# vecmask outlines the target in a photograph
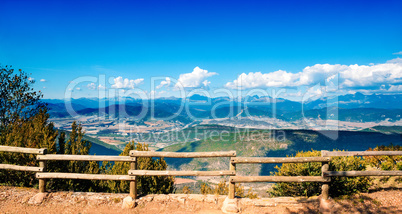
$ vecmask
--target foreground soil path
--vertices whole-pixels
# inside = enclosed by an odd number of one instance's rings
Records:
[[[173,200],[166,195],[154,196],[147,196],[140,200],[138,206],[132,209],[122,209],[122,201],[128,194],[90,193],[64,192],[56,192],[50,193],[44,201],[39,205],[32,204],[32,197],[38,193],[38,190],[30,188],[22,188],[16,187],[0,186],[0,213],[39,213],[43,214],[60,213],[147,213],[155,213],[160,214],[167,213],[171,214],[175,213],[199,213],[204,214],[209,213],[213,214],[218,213],[222,213],[220,209],[224,200],[225,196],[210,196],[215,200],[206,200],[204,196],[200,195],[191,197],[184,201],[177,200]],[[341,199],[336,199],[334,207],[336,213],[402,213],[402,190],[387,190],[367,194],[367,193]],[[284,204],[261,203],[268,200],[260,199],[258,203],[239,203],[241,213],[319,213],[319,205],[318,201],[314,201],[307,203],[301,203],[288,205]],[[205,200],[200,201],[198,197],[204,197]]]

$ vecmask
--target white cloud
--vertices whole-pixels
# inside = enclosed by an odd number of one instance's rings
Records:
[[[300,76],[297,82],[295,82],[293,86],[306,86],[321,83],[327,79],[332,79],[336,74],[347,70],[349,66],[336,64],[335,65],[325,64],[317,64],[313,66],[308,66],[302,70],[304,71],[302,72],[295,74]]]
[[[46,82],[46,79],[40,79],[40,82]]]
[[[95,90],[96,86],[95,83],[91,83],[87,85],[87,88],[91,90]]]
[[[398,51],[400,52],[392,53],[395,55],[402,55],[402,51]]]
[[[402,59],[398,58],[382,64],[360,65],[343,65],[337,64],[333,65],[329,64],[317,64],[313,66],[308,66],[304,68],[302,72],[296,73],[291,73],[281,70],[269,73],[251,72],[249,74],[243,73],[235,80],[226,84],[226,87],[234,89],[238,87],[243,89],[263,87],[287,87],[310,86],[334,79],[334,75],[339,74],[338,83],[339,88],[372,89],[379,88],[383,86],[388,87],[397,86],[402,84]]]
[[[202,86],[202,83],[205,87],[205,83],[207,85],[209,84],[208,80],[207,82],[203,81],[207,79],[206,78],[216,75],[218,74],[214,72],[209,72],[198,67],[198,66],[193,69],[193,72],[189,73],[185,73],[180,75],[178,81],[175,86],[175,87],[179,87],[181,86],[185,88],[197,88]]]
[[[243,73],[239,75],[237,79],[232,82],[228,82],[225,86],[229,88],[237,88],[237,87],[246,89],[248,88],[271,87],[278,87],[289,86],[293,85],[295,81],[299,78],[300,74],[296,74],[285,72],[287,71],[280,70],[273,72],[264,74],[260,72],[254,72],[256,73],[251,72],[247,74]]]
[[[202,83],[205,87],[209,85],[211,82],[207,80],[204,80]]]
[[[169,77],[165,77],[167,78],[163,81],[161,81],[161,83],[155,88],[158,89],[159,89],[165,86],[167,87],[170,86],[171,82],[171,79]]]
[[[397,58],[390,60],[387,61],[387,63],[402,63],[402,58],[397,57]]]
[[[392,85],[388,90],[388,91],[393,92],[402,92],[402,85],[399,85],[395,86],[397,85]]]
[[[31,77],[29,77],[28,80],[30,81],[34,81],[35,79]]]
[[[96,86],[96,84],[95,83],[91,83],[87,85],[87,88],[91,90],[100,89],[106,89],[106,87],[100,84],[101,85]]]
[[[123,89],[134,89],[134,87],[139,85],[140,84],[145,80],[141,78],[141,79],[130,80],[127,78],[124,79],[120,76],[114,79],[114,84],[110,87],[114,88]]]

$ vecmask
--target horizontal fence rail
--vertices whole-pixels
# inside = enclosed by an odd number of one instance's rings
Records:
[[[325,176],[334,177],[348,177],[367,176],[402,176],[402,171],[328,171],[324,173]]]
[[[291,157],[279,158],[251,157],[234,157],[230,159],[232,163],[246,164],[275,163],[296,163],[315,162],[328,162],[330,161],[330,157]]]
[[[230,182],[239,183],[261,182],[296,182],[300,183],[305,182],[329,182],[330,180],[329,178],[325,178],[321,176],[234,176],[230,178]]]
[[[129,170],[128,174],[130,175],[145,176],[218,176],[235,175],[235,171],[169,171],[151,170]]]
[[[329,151],[323,150],[321,153],[323,157],[342,156],[402,156],[402,151]]]
[[[37,160],[60,160],[67,161],[65,160],[72,161],[108,161],[123,162],[136,161],[136,157],[124,156],[108,156],[88,155],[59,155],[57,154],[53,155],[47,154],[49,155],[39,155],[37,156]]]
[[[71,173],[57,173],[50,172],[46,173],[36,173],[36,178],[41,179],[74,179],[95,180],[121,180],[128,181],[135,180],[135,176],[125,175],[116,175],[96,174],[91,174]]]
[[[137,151],[133,150],[131,151],[130,152],[130,156],[139,157],[159,157],[180,158],[202,158],[221,157],[235,157],[236,155],[236,151],[220,152],[163,152],[143,151]]]
[[[18,153],[35,154],[46,154],[47,149],[45,148],[40,149],[32,148],[13,147],[9,146],[0,146],[0,152],[11,152]]]
[[[37,172],[41,172],[43,171],[43,167],[37,167],[27,166],[23,166],[7,164],[0,164],[0,169],[6,169],[20,171],[24,171]]]

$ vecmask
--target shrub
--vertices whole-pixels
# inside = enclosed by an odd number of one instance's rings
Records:
[[[400,163],[402,160],[402,156],[366,156],[365,159],[369,164],[369,165],[378,169],[389,171],[390,170],[402,170],[399,168],[402,168],[402,164]],[[377,148],[371,149],[371,148],[367,151],[402,151],[402,147],[398,145],[395,145],[391,144],[387,146],[383,145],[375,147]]]
[[[201,186],[201,194],[207,195],[205,194],[211,194],[213,193],[213,189],[205,183],[204,182]]]
[[[397,170],[402,170],[402,161],[401,161],[399,163],[398,161],[396,168],[397,166]]]
[[[229,191],[229,189],[228,185],[224,179],[222,179],[217,185],[215,188],[209,186],[205,183],[204,182],[201,186],[201,194],[210,194],[223,195],[227,195]],[[248,191],[246,195],[244,189],[244,188],[241,184],[236,184],[235,187],[235,196],[238,197],[243,198],[245,197],[250,198],[252,199],[257,198],[257,194],[254,193],[251,187]]]
[[[185,194],[191,194],[191,191],[189,187],[188,186],[184,186],[182,191],[184,195]]]
[[[354,193],[367,191],[370,185],[370,180],[366,177],[332,177],[331,180],[329,193],[333,197],[344,195],[349,195]],[[310,196],[319,195],[321,192],[321,183],[317,182],[307,182],[303,183],[276,183],[271,190],[267,191],[274,196]],[[276,166],[277,172],[272,174],[276,176],[321,176],[321,163],[291,163],[289,164],[282,164],[282,166]],[[356,157],[332,157],[329,167],[329,171],[365,171],[366,163],[362,158]],[[295,157],[316,157],[321,156],[321,151],[311,150],[313,151],[302,152],[298,152]]]

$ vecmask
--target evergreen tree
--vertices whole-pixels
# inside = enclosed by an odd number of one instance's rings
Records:
[[[65,137],[66,133],[62,132],[59,137],[59,149],[58,154],[62,154],[64,149],[64,154],[79,155],[88,155],[92,144],[91,142],[83,139],[85,133],[82,129],[81,124],[78,124],[74,121],[72,124],[72,130],[68,137],[69,141],[65,142]],[[96,174],[100,173],[99,163],[92,161],[58,161],[56,166],[51,170],[58,172],[73,173]],[[53,181],[53,185],[49,184],[49,188],[54,189],[54,188],[59,189],[75,191],[97,191],[98,182],[89,180],[77,180],[73,179],[69,180],[64,180]]]
[[[139,195],[154,194],[165,194],[172,193],[174,189],[174,177],[170,176],[137,176],[137,190]],[[137,170],[166,170],[167,166],[166,162],[163,158],[159,159],[154,159],[150,157],[141,157],[137,159]],[[130,162],[116,162],[112,167],[110,163],[104,163],[105,169],[108,174],[116,174],[127,175],[130,168]],[[107,187],[108,191],[113,192],[129,192],[129,182],[125,181],[107,181]],[[149,151],[148,145],[139,143],[130,142],[126,146],[124,150],[119,156],[128,156],[130,151],[130,150],[145,151]]]
[[[58,134],[52,123],[48,122],[49,115],[47,114],[45,110],[41,110],[38,114],[32,117],[31,120],[26,121],[18,119],[11,124],[10,123],[4,132],[0,136],[0,145],[33,148],[47,148],[48,153],[56,153],[56,139]],[[35,177],[35,173],[29,172],[23,172],[7,170],[0,170],[0,183],[6,183],[10,185],[27,186],[35,186],[38,182]],[[4,153],[0,153],[0,163],[15,164],[25,166],[38,166],[36,159],[36,155],[30,154],[2,152]]]

